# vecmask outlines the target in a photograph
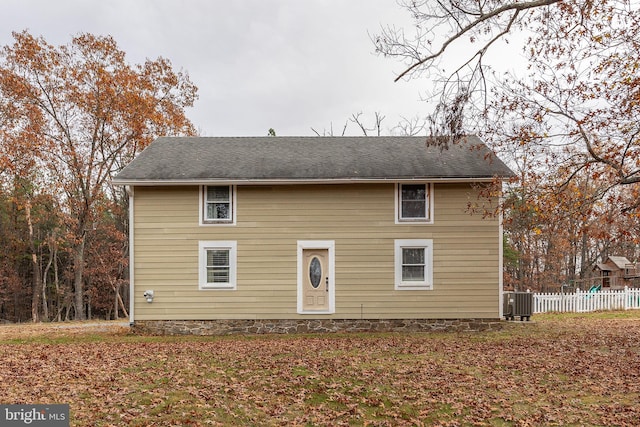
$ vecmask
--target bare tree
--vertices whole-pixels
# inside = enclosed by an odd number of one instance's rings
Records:
[[[402,116],[400,121],[398,123],[392,130],[392,134],[404,136],[417,136],[425,134],[428,128],[428,120],[417,115],[410,118]]]
[[[408,35],[405,31],[388,25],[372,38],[379,53],[403,61],[405,67],[395,79],[426,77],[434,81],[433,96],[439,104],[429,118],[429,130],[432,135],[449,137],[432,139],[446,145],[470,133],[480,134],[496,148],[538,146],[545,168],[560,168],[564,181],[554,183],[555,188],[561,188],[582,174],[589,174],[601,184],[593,199],[624,194],[613,190],[619,186],[636,186],[640,180],[640,127],[637,122],[640,111],[640,82],[637,53],[640,49],[640,12],[637,5],[629,0],[533,0],[527,1],[469,0],[403,1],[403,6],[414,19],[415,33]],[[512,47],[526,58],[528,69],[521,74],[501,76],[491,72],[488,55],[499,41],[512,43],[521,39],[523,44]],[[638,210],[640,203],[625,204],[624,210]],[[462,44],[468,53],[462,56],[453,48]],[[614,201],[630,200],[625,196]]]
[[[509,161],[521,180],[508,188],[503,207],[508,242],[517,252],[517,263],[511,263],[509,274],[513,282],[534,289],[541,289],[567,281],[587,278],[594,263],[615,251],[635,258],[640,229],[640,81],[638,53],[640,49],[640,9],[637,2],[629,0],[408,0],[400,3],[414,19],[413,30],[386,26],[372,39],[378,52],[405,64],[395,79],[423,78],[432,80],[433,87],[427,98],[436,102],[436,108],[426,120],[431,139],[446,146],[471,133],[478,134]],[[511,58],[518,55],[527,63],[509,73],[499,72],[492,61],[497,54]]]
[[[415,33],[408,35],[404,29],[389,25],[381,28],[381,32],[372,37],[377,53],[400,60],[406,66],[395,79],[423,77],[431,79],[436,84],[430,97],[438,100],[436,111],[430,118],[432,135],[449,136],[455,141],[467,132],[465,118],[466,109],[474,109],[466,116],[481,114],[487,101],[487,73],[489,69],[485,59],[491,47],[498,41],[525,27],[529,20],[556,4],[560,0],[510,1],[506,3],[498,0],[476,0],[408,1],[399,2],[413,16]],[[467,55],[458,56],[452,51],[460,44],[464,44]],[[450,71],[444,70],[445,63]]]
[[[346,120],[341,132],[340,136],[345,136],[348,127],[351,122],[358,127],[360,133],[364,136],[371,136],[372,132],[376,136],[381,136],[383,131],[382,127],[382,123],[385,118],[386,117],[379,112],[375,112],[374,115],[373,124],[369,125],[366,124],[363,118],[363,112],[353,113],[351,117],[347,120]],[[331,123],[329,130],[325,130],[321,133],[312,127],[311,130],[318,136],[335,136],[333,128],[333,123]]]
[[[322,137],[331,136],[337,136],[334,132],[333,125],[332,121],[328,130],[327,129],[323,129],[322,133],[321,133],[314,128],[312,126],[311,129],[317,136],[324,136]],[[346,130],[348,126],[349,121],[345,121],[342,131],[340,135],[341,136],[345,136]]]

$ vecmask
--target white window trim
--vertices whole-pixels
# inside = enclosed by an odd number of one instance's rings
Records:
[[[226,290],[236,290],[237,286],[237,241],[199,241],[199,290],[217,290],[221,289]],[[229,283],[207,283],[207,272],[206,268],[207,264],[207,259],[206,252],[211,249],[225,249],[229,250],[229,262],[230,266],[229,277]]]
[[[308,241],[297,241],[297,314],[309,314],[313,315],[324,314],[331,314],[335,313],[335,241]],[[329,276],[329,309],[326,311],[305,311],[303,308],[303,274],[305,274],[303,263],[303,249],[328,249],[329,265],[328,278]]]
[[[433,290],[433,239],[399,239],[394,241],[395,286],[395,290]],[[425,248],[425,281],[402,281],[402,248]]]
[[[222,220],[218,221],[206,220],[204,214],[206,202],[205,199],[205,191],[208,186],[228,186],[221,183],[221,185],[203,185],[199,186],[199,226],[236,226],[237,198],[237,189],[236,185],[229,185],[231,197],[231,220]]]
[[[399,183],[396,183],[394,192],[395,206],[395,224],[405,225],[428,224],[433,224],[434,212],[434,187],[433,183],[421,182],[403,182]],[[427,192],[426,200],[427,204],[427,211],[428,217],[425,219],[401,219],[400,187],[404,184],[410,185],[423,184],[426,186]]]

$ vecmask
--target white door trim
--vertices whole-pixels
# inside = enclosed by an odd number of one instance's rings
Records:
[[[297,314],[331,314],[335,313],[335,241],[331,240],[318,240],[314,241],[300,240],[297,243]],[[329,284],[329,309],[326,311],[305,311],[303,308],[303,275],[305,272],[303,262],[303,249],[328,249],[328,260],[329,266],[328,270]]]

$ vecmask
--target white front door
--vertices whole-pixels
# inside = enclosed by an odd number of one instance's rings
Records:
[[[303,249],[303,291],[303,311],[327,311],[329,308],[329,290],[328,249]]]
[[[334,301],[335,297],[334,282],[334,241],[298,241],[298,314],[329,314],[334,312]]]

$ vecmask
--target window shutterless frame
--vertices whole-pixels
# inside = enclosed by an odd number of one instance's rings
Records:
[[[236,209],[237,189],[235,185],[201,185],[199,191],[199,225],[211,225],[215,226],[228,225],[236,225]]]
[[[395,187],[395,224],[429,224],[433,223],[433,184],[429,183],[398,183]]]
[[[433,290],[433,239],[399,239],[394,241],[395,286],[395,290]]]
[[[203,290],[210,289],[220,289],[235,290],[237,285],[237,241],[199,241],[199,289]]]

